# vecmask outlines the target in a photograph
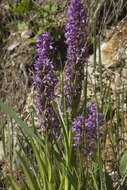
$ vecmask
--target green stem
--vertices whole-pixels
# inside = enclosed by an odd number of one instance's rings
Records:
[[[65,177],[65,190],[69,190],[69,185],[70,187],[69,182],[69,181],[67,177]]]
[[[53,190],[53,188],[52,183],[50,183],[48,184],[49,190]]]

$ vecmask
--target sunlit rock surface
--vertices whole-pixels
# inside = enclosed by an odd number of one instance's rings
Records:
[[[105,85],[110,78],[112,81],[111,86],[113,90],[119,90],[124,87],[123,86],[123,84],[126,89],[127,87],[127,17],[121,21],[117,26],[112,29],[112,35],[107,40],[103,41],[101,41],[101,45],[100,47],[101,51],[102,71],[102,78]],[[95,72],[94,69],[94,58],[92,54],[88,59],[88,65],[89,65],[88,69],[91,80],[90,83],[91,81],[94,85],[99,79],[99,52],[97,48],[96,55],[97,53],[96,61],[97,67]]]

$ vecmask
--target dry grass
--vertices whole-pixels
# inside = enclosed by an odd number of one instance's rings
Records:
[[[85,5],[86,4],[88,12],[88,21],[90,25],[91,28],[96,21],[97,25],[97,26],[99,33],[104,35],[104,33],[105,29],[109,28],[111,25],[115,25],[126,16],[127,12],[127,1],[125,0],[84,0]]]

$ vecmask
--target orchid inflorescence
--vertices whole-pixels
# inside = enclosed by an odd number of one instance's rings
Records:
[[[64,84],[64,93],[67,105],[67,109],[71,109],[73,113],[71,118],[72,122],[72,130],[74,133],[73,144],[74,148],[80,145],[82,150],[84,147],[84,138],[87,143],[87,147],[88,151],[84,151],[91,155],[98,137],[101,138],[103,131],[103,123],[104,123],[102,114],[95,104],[91,104],[87,109],[87,117],[82,114],[78,115],[77,108],[80,101],[81,94],[82,90],[82,83],[84,79],[84,70],[86,55],[86,48],[85,44],[87,20],[86,11],[85,5],[80,2],[80,0],[72,0],[68,10],[68,15],[69,17],[67,21],[65,37],[66,39],[65,43],[67,44],[67,58],[64,70],[65,75]],[[37,46],[38,58],[35,62],[35,77],[34,84],[36,88],[37,94],[37,106],[38,114],[42,115],[41,125],[55,129],[55,131],[60,130],[60,124],[56,114],[52,106],[51,101],[58,96],[55,93],[55,88],[59,81],[58,79],[58,75],[55,70],[56,64],[54,57],[56,50],[54,46],[53,39],[49,32],[44,32],[46,33],[38,35]]]

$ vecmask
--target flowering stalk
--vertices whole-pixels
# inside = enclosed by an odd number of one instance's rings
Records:
[[[65,81],[65,85],[64,90],[65,88],[66,97],[69,103],[72,108],[73,114],[71,115],[75,115],[80,100],[82,85],[82,81],[84,78],[84,67],[86,52],[85,42],[86,32],[86,12],[84,4],[81,3],[80,0],[72,0],[68,10],[68,16],[69,16],[66,27],[66,34],[65,32],[66,44],[68,45],[67,54],[67,63],[65,67],[65,75],[66,73]]]
[[[37,93],[37,104],[38,114],[42,116],[42,119],[41,124],[45,126],[46,127],[54,125],[54,128],[58,126],[58,120],[54,111],[52,107],[51,102],[55,97],[54,89],[58,81],[58,76],[55,71],[55,66],[54,59],[55,49],[53,46],[53,39],[49,32],[45,32],[44,34],[40,34],[38,37],[37,44],[38,50],[37,48],[38,56],[39,56],[35,63],[34,68],[35,66],[35,75],[34,86],[36,87]]]
[[[89,156],[92,155],[97,146],[97,139],[102,137],[103,131],[103,123],[104,125],[103,115],[99,110],[95,104],[91,104],[88,109],[88,115],[87,119],[84,119],[84,116],[82,115],[79,116],[74,119],[72,130],[75,132],[75,137],[73,138],[74,142],[74,144],[73,144],[75,147],[80,146],[83,152]]]

